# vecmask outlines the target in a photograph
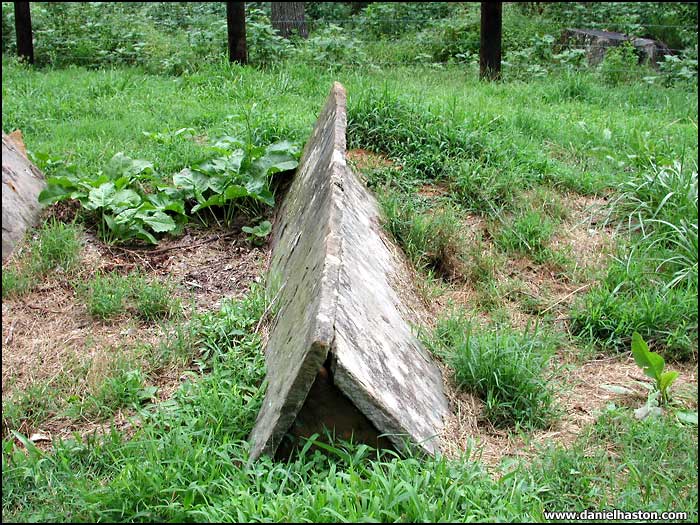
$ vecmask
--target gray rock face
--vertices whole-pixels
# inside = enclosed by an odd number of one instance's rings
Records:
[[[277,290],[278,312],[272,326],[266,353],[268,387],[265,399],[251,436],[251,461],[261,454],[274,454],[282,438],[294,421],[319,373],[326,374],[324,363],[329,364],[334,386],[355,405],[364,416],[400,450],[406,445],[431,453],[439,449],[438,436],[448,408],[440,372],[409,327],[407,311],[395,283],[407,281],[406,267],[380,229],[378,208],[374,198],[347,166],[345,160],[346,100],[343,87],[336,82],[305,149],[299,168],[279,213],[273,236],[273,251],[268,278]]]
[[[39,169],[30,162],[22,153],[14,142],[3,131],[2,136],[2,259],[5,260],[12,252],[15,246],[23,237],[27,229],[35,225],[39,219],[41,208],[38,200],[38,196],[45,186],[44,176]]]

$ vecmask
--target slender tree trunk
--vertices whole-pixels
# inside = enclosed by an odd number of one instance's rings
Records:
[[[481,2],[481,22],[480,45],[480,78],[488,80],[495,80],[500,79],[501,73],[501,51],[502,29],[502,2]]]
[[[32,64],[34,63],[34,54],[32,36],[32,29],[30,11],[30,2],[14,2],[16,39],[18,56]]]
[[[308,38],[308,31],[305,20],[304,2],[271,2],[271,22],[273,27],[278,30],[283,37],[288,38],[294,33],[298,34],[303,38]]]
[[[242,64],[247,64],[246,34],[245,15],[245,2],[226,2],[227,14],[228,44],[229,58],[230,62],[234,62]]]

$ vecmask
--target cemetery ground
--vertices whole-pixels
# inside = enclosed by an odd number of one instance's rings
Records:
[[[153,246],[108,240],[92,216],[68,199],[47,207],[44,220],[3,264],[3,519],[14,521],[367,521],[542,520],[545,510],[609,509],[688,512],[689,521],[697,520],[697,88],[653,86],[638,80],[607,86],[593,72],[559,73],[526,81],[483,83],[460,65],[324,68],[294,62],[261,70],[220,63],[177,77],[150,75],[130,68],[96,71],[77,68],[35,70],[3,58],[3,130],[21,129],[31,157],[51,179],[67,168],[96,179],[116,153],[151,162],[148,173],[163,181],[214,154],[213,144],[223,135],[261,146],[286,141],[304,144],[334,79],[348,90],[348,160],[381,201],[385,226],[409,259],[425,313],[419,336],[440,362],[453,412],[442,435],[444,453],[436,457],[401,457],[337,440],[282,463],[265,457],[247,466],[248,438],[264,394],[264,341],[271,312],[263,278],[268,254],[264,231],[241,230],[275,218],[272,207],[247,202],[223,228],[223,215],[196,216]],[[635,331],[679,374],[664,401],[629,352]],[[662,414],[635,417],[643,406],[662,408]]]

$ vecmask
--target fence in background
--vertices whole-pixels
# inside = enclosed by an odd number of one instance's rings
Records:
[[[202,60],[221,57],[226,53],[231,61],[246,64],[251,47],[256,53],[253,62],[274,61],[275,54],[285,45],[270,27],[266,27],[263,17],[259,16],[261,4],[253,2],[202,3],[205,7],[184,3],[151,3],[169,5],[153,7],[153,25],[163,29],[176,40],[177,51],[169,53],[161,35],[146,29],[140,32],[127,25],[122,31],[105,30],[97,9],[114,10],[114,6],[97,7],[92,2],[86,12],[82,34],[76,34],[72,38],[56,36],[69,31],[69,22],[55,16],[56,28],[48,27],[54,20],[48,20],[40,31],[32,32],[32,19],[29,2],[14,2],[15,45],[17,54],[30,63],[39,62],[46,64],[74,63],[96,67],[102,67],[120,63],[142,64],[154,54],[162,53],[161,62],[170,67],[172,72],[178,73],[178,60],[183,60],[187,49],[195,49]],[[503,65],[506,71],[537,75],[559,70],[575,70],[588,68],[581,45],[544,39],[533,47],[506,50]],[[482,77],[496,78],[500,77],[502,40],[500,30],[509,31],[502,24],[501,3],[483,2],[482,8],[479,55],[466,53],[450,59],[473,64],[479,63]],[[421,49],[415,49],[414,57],[373,57],[371,65],[380,67],[422,63],[439,66],[447,60],[430,56]],[[333,47],[333,27],[352,27],[357,21],[356,15],[308,21],[313,33],[330,31],[328,47]],[[396,34],[406,33],[405,27],[419,28],[427,22],[424,18],[375,18],[372,23],[397,26]],[[647,28],[678,29],[697,33],[697,25],[647,24]],[[348,64],[361,66],[361,49],[354,58],[350,50]],[[174,19],[166,25],[162,10],[171,11]],[[209,25],[197,25],[195,19],[204,13]],[[608,72],[624,74],[628,69],[611,66]],[[257,13],[246,26],[246,8]],[[60,13],[61,7],[51,6],[42,9]],[[608,23],[605,28],[610,30],[625,29]],[[329,52],[328,65],[339,57]],[[90,27],[100,34],[92,39],[89,35]],[[344,45],[341,35],[336,35],[338,46]],[[681,49],[669,48],[670,53],[679,54]],[[596,28],[601,24],[592,22],[586,26]],[[540,53],[549,59],[539,61]],[[697,69],[688,73],[697,77]],[[128,8],[122,7],[124,13],[129,14]],[[667,71],[655,71],[662,76]],[[344,64],[342,59],[335,64]]]

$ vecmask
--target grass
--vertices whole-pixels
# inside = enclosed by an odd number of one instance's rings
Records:
[[[653,165],[630,180],[620,184],[620,191],[613,204],[611,221],[620,225],[628,236],[628,246],[610,267],[606,278],[583,299],[573,312],[573,331],[611,348],[618,349],[628,346],[633,331],[637,331],[670,358],[678,360],[697,359],[698,325],[697,296],[698,292],[697,167],[677,165],[662,167]]]
[[[29,239],[25,246],[27,253],[15,255],[14,259],[22,262],[8,264],[2,271],[2,296],[7,298],[21,296],[31,291],[44,278],[53,273],[70,275],[75,269],[79,260],[82,247],[82,230],[80,226],[73,224],[68,224],[51,219],[28,233]]]
[[[96,275],[88,282],[81,285],[82,293],[85,298],[86,306],[90,315],[103,321],[120,316],[133,309],[138,317],[147,322],[152,322],[162,319],[167,319],[180,311],[181,305],[179,300],[173,297],[174,285],[169,282],[161,282],[156,279],[150,279],[138,274],[121,275],[115,272]]]
[[[530,211],[514,218],[506,223],[498,232],[496,238],[496,243],[507,252],[511,252],[517,254],[531,254],[535,259],[541,258],[548,248],[548,244],[554,231],[554,226],[552,222],[535,211]]]
[[[635,329],[657,350],[694,358],[697,350],[697,284],[692,271],[697,262],[697,199],[692,194],[697,148],[697,87],[665,87],[609,76],[607,86],[597,72],[556,72],[546,76],[482,84],[466,64],[318,67],[309,62],[279,62],[263,69],[213,62],[175,76],[149,74],[132,66],[91,70],[79,67],[33,69],[3,57],[3,127],[21,129],[32,156],[48,175],[69,163],[82,173],[99,173],[116,152],[153,162],[155,170],[167,177],[202,158],[201,138],[252,133],[257,142],[306,139],[333,80],[341,80],[349,92],[349,145],[387,154],[396,167],[374,172],[372,185],[384,198],[388,227],[426,277],[426,296],[458,276],[480,287],[482,309],[489,303],[492,318],[508,316],[500,304],[509,291],[494,278],[516,252],[547,254],[548,240],[569,210],[555,197],[569,193],[609,197],[618,213],[613,219],[636,230],[621,236],[618,261],[573,311],[571,327],[585,345],[622,349]],[[324,456],[308,451],[291,463],[274,463],[266,457],[247,467],[247,439],[262,401],[265,371],[260,339],[253,331],[266,304],[259,293],[187,322],[169,318],[168,283],[140,283],[141,296],[134,293],[135,277],[114,280],[113,288],[125,287],[120,307],[105,282],[96,290],[97,316],[129,311],[151,323],[163,322],[169,336],[134,350],[134,360],[112,360],[84,397],[74,398],[67,379],[39,386],[3,403],[3,519],[10,521],[542,521],[543,511],[606,508],[689,511],[697,519],[697,427],[680,424],[672,415],[635,421],[630,409],[610,407],[570,448],[552,446],[523,461],[503,463],[495,480],[480,462],[467,459],[396,457],[336,441]],[[491,419],[509,429],[546,428],[557,415],[549,359],[555,346],[544,326],[535,334],[502,325],[492,331],[444,322],[439,343],[463,386],[481,396]],[[84,439],[67,439],[43,453],[20,435],[55,416],[105,420],[122,407],[139,420],[129,440],[117,431]],[[157,406],[151,405],[150,374],[174,360],[195,369],[171,399]],[[471,246],[460,236],[460,220],[468,212],[496,225]],[[3,268],[3,299],[35,281],[20,267]],[[445,191],[436,199],[423,197],[418,189],[437,182]],[[521,307],[536,313],[551,302],[518,299]],[[391,55],[390,40],[376,44]],[[406,56],[415,55],[413,46],[404,45]]]
[[[459,387],[476,395],[484,402],[485,417],[497,427],[523,427],[527,429],[547,428],[554,420],[556,413],[549,361],[556,349],[555,341],[540,330],[516,332],[505,327],[496,327],[490,330],[475,329],[472,323],[459,313],[439,320],[434,334],[426,340],[433,352],[442,358],[454,369],[455,379]]]
[[[508,520],[541,521],[543,510],[583,510],[587,508],[662,509],[685,510],[696,516],[697,450],[697,430],[668,417],[636,421],[626,409],[609,409],[595,426],[568,449],[551,446],[532,461],[505,466],[500,479],[491,478],[479,462],[411,457],[402,460],[386,452],[378,457],[369,447],[337,442],[326,448],[327,454],[304,452],[291,463],[274,463],[267,457],[247,466],[247,438],[262,400],[263,363],[258,335],[250,333],[265,306],[260,292],[240,302],[227,304],[209,320],[214,328],[202,338],[218,349],[211,361],[211,373],[184,384],[166,409],[140,411],[141,425],[128,442],[116,431],[82,441],[69,439],[57,444],[53,452],[43,453],[26,440],[27,453],[21,452],[10,439],[3,442],[3,512],[8,520],[135,521],[353,521],[364,520],[421,522],[430,521]],[[601,440],[613,447],[609,451]]]
[[[125,311],[125,298],[129,292],[130,286],[129,279],[119,274],[113,272],[106,274],[98,274],[88,283],[84,287],[84,292],[86,296],[86,304],[88,311],[93,317],[104,320],[117,316]]]
[[[32,253],[32,264],[34,271],[39,274],[46,274],[53,271],[68,273],[74,269],[79,259],[81,247],[81,233],[78,226],[66,224],[52,218],[37,230],[37,236],[30,244],[30,249]]]
[[[461,226],[454,209],[447,207],[429,211],[420,201],[401,194],[386,194],[380,198],[384,213],[385,226],[402,247],[409,258],[416,267],[424,271],[432,271],[440,277],[449,280],[463,278],[463,250],[461,244]]]
[[[20,270],[13,268],[8,268],[2,270],[2,299],[25,295],[31,288],[31,283],[30,276]]]

